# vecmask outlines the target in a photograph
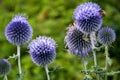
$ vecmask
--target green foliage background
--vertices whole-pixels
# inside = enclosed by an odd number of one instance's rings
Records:
[[[28,16],[28,20],[31,25],[33,29],[33,40],[37,37],[42,35],[51,37],[56,41],[57,45],[57,56],[55,61],[49,65],[49,68],[52,72],[55,68],[58,69],[54,71],[50,76],[51,76],[51,80],[83,80],[83,78],[84,74],[81,74],[80,71],[83,67],[81,61],[79,57],[68,54],[67,50],[64,49],[65,44],[64,43],[64,38],[66,34],[66,29],[73,21],[72,17],[74,9],[80,4],[86,2],[88,2],[88,0],[0,0],[0,58],[7,58],[11,55],[16,54],[16,46],[9,43],[6,39],[4,34],[5,28],[15,14],[24,14]],[[110,51],[109,52],[114,64],[110,67],[110,70],[120,70],[120,66],[119,62],[120,58],[120,10],[119,0],[90,0],[97,3],[101,6],[102,9],[106,11],[106,15],[103,19],[103,26],[109,26],[116,30],[117,37],[116,42],[110,47]],[[22,68],[25,73],[24,78],[23,80],[46,80],[46,77],[45,73],[44,68],[40,66],[36,66],[32,61],[29,54],[27,49],[28,43],[26,44],[21,46],[21,58]],[[12,70],[9,74],[8,76],[9,80],[17,80],[17,75],[18,71],[17,66],[17,61],[13,59],[14,60],[10,60],[10,61],[12,65]],[[104,61],[105,57],[104,53],[104,49],[103,48],[102,52],[98,52],[97,55],[98,63],[99,65],[104,67]],[[120,80],[119,74],[114,76],[109,76],[109,80]],[[88,69],[90,69],[93,64],[93,60],[92,58],[88,58],[89,63],[88,64]],[[3,80],[3,78],[0,78],[0,80]]]

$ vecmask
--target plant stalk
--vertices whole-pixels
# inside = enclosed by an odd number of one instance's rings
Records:
[[[109,58],[108,50],[108,46],[106,44],[105,49],[106,60],[105,67],[106,71],[105,80],[107,80],[107,76],[108,68],[108,56]]]
[[[93,51],[94,62],[94,66],[97,67],[97,61],[96,57],[96,53],[93,49],[92,53]]]
[[[96,37],[95,32],[93,32],[90,34],[90,38],[92,47],[92,51],[94,59],[94,66],[97,67],[97,63],[96,52],[94,51],[95,47],[95,45],[94,41],[96,41]],[[97,73],[96,76],[97,80],[99,80],[99,75]]]
[[[8,80],[7,75],[5,75],[4,78],[4,80]]]
[[[88,74],[87,71],[87,63],[85,58],[83,56],[82,61],[84,70],[86,75]]]
[[[20,46],[18,44],[17,49],[17,54],[18,60],[18,64],[19,76],[19,80],[21,80],[21,76],[22,72],[21,66],[20,55]]]
[[[94,60],[94,65],[96,68],[97,64],[96,53],[94,50],[95,48],[95,43],[94,42],[96,37],[94,32],[90,34],[90,38],[92,47],[92,49]]]
[[[50,80],[49,72],[47,64],[45,67],[46,77],[47,75],[47,80]]]

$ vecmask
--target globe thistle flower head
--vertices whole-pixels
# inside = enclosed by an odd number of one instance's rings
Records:
[[[99,28],[100,30],[100,28],[102,24],[102,16],[100,10],[101,12],[101,8],[99,7],[100,6],[95,3],[89,2],[86,3],[82,4],[76,8],[74,12],[73,17],[75,19],[77,26],[78,24],[77,28],[84,33],[89,33],[97,31]]]
[[[105,28],[100,29],[97,36],[98,41],[102,44],[108,45],[113,43],[115,41],[116,37],[115,31],[111,28],[107,27],[103,27]]]
[[[53,61],[55,59],[56,55],[56,44],[54,40],[49,37],[41,36],[40,36],[34,40],[30,43],[28,49],[29,47],[29,52],[31,56],[32,60],[35,64],[43,66],[47,65]]]
[[[20,15],[16,15],[18,16],[15,16],[7,26],[5,30],[5,35],[7,39],[10,43],[12,43],[16,45],[19,45],[24,44],[30,40],[32,36],[32,29],[26,18]]]
[[[6,75],[10,72],[11,68],[11,65],[7,59],[0,59],[0,76],[2,76]]]
[[[88,53],[91,49],[91,46],[90,39],[88,38],[85,39],[84,36],[85,38],[85,34],[80,31],[75,27],[78,25],[75,24],[73,25],[71,25],[69,26],[67,34],[65,38],[65,42],[68,47],[68,50],[69,52],[74,54],[75,55],[80,55],[81,57],[84,56],[84,57],[88,55]]]

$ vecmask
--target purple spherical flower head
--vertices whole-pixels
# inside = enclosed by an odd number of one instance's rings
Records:
[[[15,16],[12,20],[7,26],[5,30],[5,35],[8,41],[16,45],[20,45],[25,43],[29,41],[30,40],[32,36],[32,32],[33,32],[31,27],[26,18],[21,15],[16,15],[18,16]]]
[[[103,44],[108,45],[113,43],[111,42],[114,42],[116,38],[116,36],[115,31],[111,28],[107,27],[103,27],[105,28],[100,29],[97,36],[98,41]]]
[[[2,76],[6,75],[10,72],[11,68],[11,65],[7,59],[0,59],[0,76]]]
[[[95,3],[89,2],[86,3],[82,4],[76,8],[74,12],[73,17],[75,19],[77,26],[78,24],[77,28],[84,33],[90,33],[98,30],[98,28],[99,30],[102,24],[102,17],[101,12],[100,14],[101,8],[99,7],[100,6]]]
[[[53,61],[55,59],[56,55],[56,44],[54,40],[49,37],[41,36],[32,41],[29,45],[29,52],[31,56],[32,60],[35,64],[43,66],[47,65]]]
[[[68,30],[67,34],[65,38],[65,42],[68,47],[69,52],[74,54],[75,55],[80,55],[81,57],[84,56],[84,57],[88,55],[88,53],[91,49],[91,43],[89,38],[84,39],[85,35],[85,34],[80,31],[75,27],[78,25],[70,25],[68,29]]]

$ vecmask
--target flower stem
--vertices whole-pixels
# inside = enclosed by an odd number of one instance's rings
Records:
[[[4,78],[4,80],[8,80],[7,75],[5,75]]]
[[[94,41],[96,41],[96,37],[95,32],[93,32],[90,34],[90,38],[92,47],[92,51],[94,59],[94,65],[97,69],[97,63],[96,52],[94,51],[95,47],[96,49]],[[97,73],[96,76],[97,80],[99,80],[99,75]]]
[[[109,58],[108,50],[108,46],[106,44],[105,49],[106,60],[105,67],[106,71],[105,80],[107,80],[107,76],[108,68],[108,56]]]
[[[19,75],[19,79],[17,80],[21,80],[21,76],[22,72],[20,59],[20,46],[18,44],[17,49],[17,53],[18,59],[18,63]]]
[[[50,80],[49,72],[48,67],[46,64],[45,68],[47,79],[48,80]]]
[[[90,38],[92,47],[92,49],[94,60],[94,65],[96,68],[97,64],[96,53],[94,50],[95,48],[95,43],[94,42],[96,39],[95,33],[94,32],[90,34]]]
[[[94,61],[94,65],[97,69],[97,61],[96,57],[96,53],[93,49],[92,53],[93,51]],[[97,73],[96,76],[97,80],[101,80],[99,78],[99,75]]]
[[[84,70],[86,75],[88,74],[87,71],[87,63],[84,57],[83,56],[82,61]]]
[[[97,61],[96,57],[96,53],[93,49],[92,53],[93,51],[94,61],[94,66],[97,67]]]

